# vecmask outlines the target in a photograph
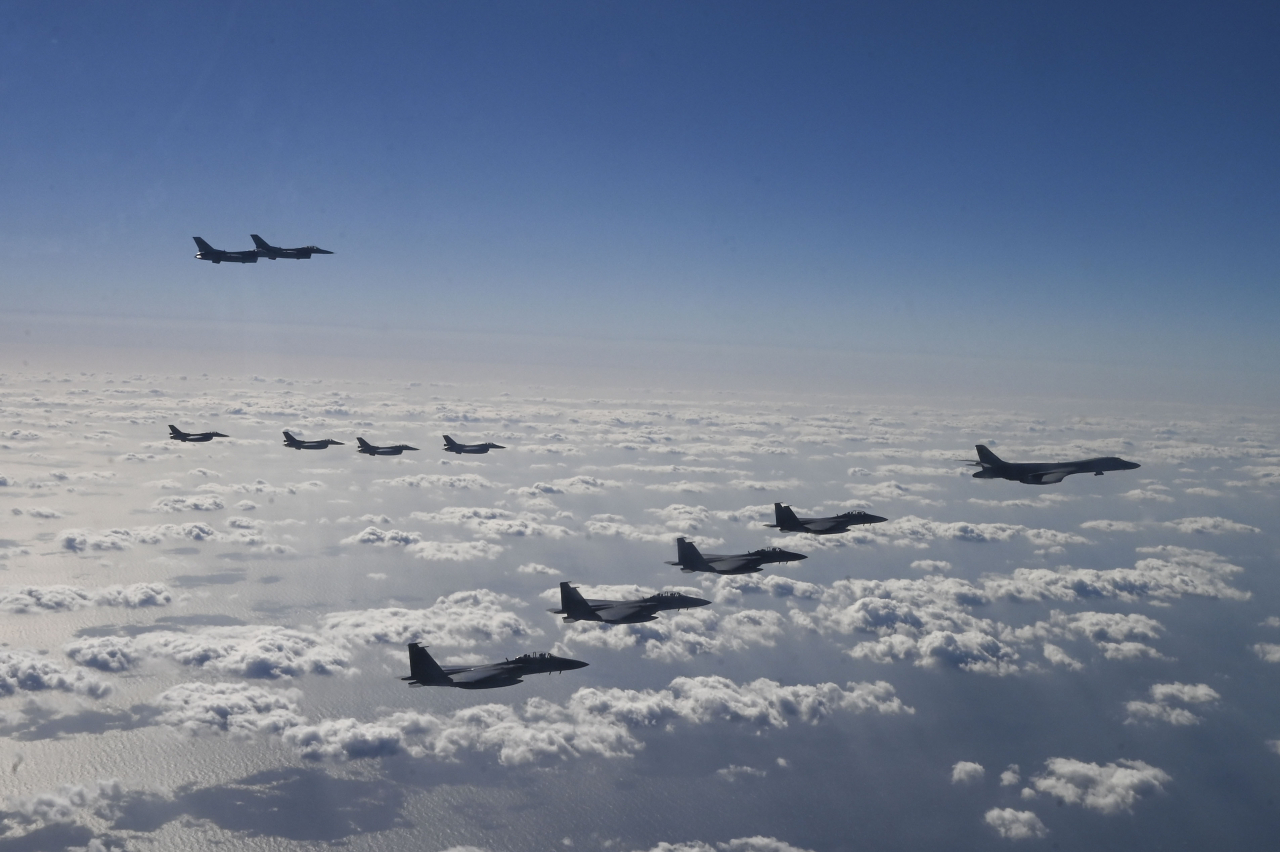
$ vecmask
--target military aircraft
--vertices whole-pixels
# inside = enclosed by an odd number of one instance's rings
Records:
[[[669,561],[664,564],[679,566],[684,573],[703,571],[721,574],[742,574],[759,572],[765,564],[792,562],[807,559],[805,555],[784,550],[780,548],[766,548],[737,555],[702,554],[692,542],[682,537],[676,539],[678,557],[677,561]]]
[[[306,441],[295,438],[289,431],[284,431],[284,446],[295,449],[300,450],[306,449],[311,450],[317,450],[324,449],[333,445],[343,445],[345,443],[330,439]]]
[[[219,437],[230,437],[222,433],[218,432],[190,433],[186,433],[169,424],[170,435],[170,439],[185,442],[207,442]]]
[[[391,446],[381,447],[369,444],[364,438],[358,436],[357,440],[359,445],[358,452],[370,455],[398,455],[405,451],[416,451],[419,449],[405,444]]]
[[[467,689],[485,689],[509,686],[521,683],[523,676],[541,673],[559,672],[581,668],[589,665],[584,662],[543,653],[526,654],[510,660],[476,666],[440,666],[419,643],[409,643],[408,647],[411,675],[400,679],[409,682],[409,687],[428,686],[443,686]]]
[[[492,449],[505,449],[506,447],[493,443],[471,444],[462,444],[455,441],[448,435],[443,435],[445,443],[443,450],[458,454],[483,454],[487,453]]]
[[[257,250],[251,250],[235,252],[215,249],[200,237],[193,237],[199,251],[194,257],[198,259],[211,261],[216,264],[223,262],[250,263],[256,263],[259,257]]]
[[[982,468],[973,474],[974,478],[994,479],[998,478],[1030,484],[1042,485],[1061,482],[1066,476],[1082,473],[1091,473],[1100,476],[1109,471],[1130,470],[1140,468],[1139,464],[1116,457],[1102,457],[1076,461],[1053,463],[1011,463],[1003,461],[984,445],[976,445],[979,461],[969,463]]]
[[[766,527],[779,529],[785,532],[799,532],[820,535],[846,533],[850,527],[885,522],[886,518],[860,511],[843,513],[829,518],[798,518],[792,508],[779,503],[774,503],[776,524],[765,524]]]
[[[283,248],[270,245],[258,235],[250,234],[257,248],[256,252],[258,256],[265,257],[271,260],[282,258],[291,259],[309,259],[314,254],[333,254],[333,252],[321,249],[315,246],[308,246],[297,248]]]
[[[561,608],[549,611],[555,614],[564,616],[563,621],[567,623],[578,621],[594,621],[612,624],[625,624],[640,623],[656,620],[656,612],[667,610],[693,608],[709,605],[710,601],[672,591],[659,592],[655,595],[632,601],[598,600],[586,600],[578,590],[566,582],[560,582]]]

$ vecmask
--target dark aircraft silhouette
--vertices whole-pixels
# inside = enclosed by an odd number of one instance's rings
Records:
[[[642,599],[630,601],[598,600],[586,600],[578,590],[566,582],[560,582],[562,604],[560,609],[550,610],[553,614],[564,615],[563,621],[570,623],[577,621],[594,621],[615,624],[641,623],[656,620],[656,612],[667,610],[692,608],[710,605],[710,601],[676,592],[662,592]]]
[[[170,439],[185,442],[208,442],[217,437],[230,437],[222,433],[218,432],[190,433],[186,433],[169,424],[170,435]]]
[[[984,445],[976,445],[979,461],[969,463],[981,467],[972,477],[988,479],[1000,478],[1030,484],[1042,485],[1061,482],[1066,476],[1082,473],[1091,473],[1100,476],[1105,472],[1137,469],[1141,465],[1115,457],[1102,457],[1076,461],[1053,463],[1011,463],[1003,461]]]
[[[765,524],[766,527],[779,529],[785,532],[799,532],[820,535],[845,533],[851,526],[884,523],[887,519],[864,512],[849,512],[826,518],[798,518],[791,508],[780,503],[774,503],[776,524]]]
[[[297,248],[283,248],[270,245],[258,235],[251,233],[251,237],[257,248],[256,255],[273,260],[281,258],[292,259],[309,259],[314,254],[333,254],[333,252],[321,249],[315,246],[308,246]]]
[[[428,686],[443,686],[467,689],[483,689],[509,686],[520,683],[523,676],[540,673],[560,672],[585,667],[588,663],[544,653],[525,654],[514,659],[477,666],[440,666],[419,643],[408,643],[411,676],[400,679],[409,682],[409,687]]]
[[[444,449],[446,451],[458,454],[483,454],[487,453],[492,449],[505,449],[506,447],[493,443],[471,444],[462,444],[455,441],[448,435],[443,436],[445,442]]]
[[[781,563],[804,560],[807,556],[777,548],[766,548],[737,555],[701,554],[694,544],[681,537],[676,540],[678,555],[677,561],[669,561],[664,564],[679,566],[684,573],[703,571],[721,574],[742,574],[760,572],[764,564]]]
[[[216,264],[223,262],[250,263],[256,263],[259,257],[257,250],[251,250],[235,252],[215,249],[200,237],[193,237],[199,251],[194,258],[211,261]]]
[[[300,450],[306,449],[311,450],[317,450],[324,449],[333,445],[343,445],[345,443],[330,439],[306,441],[295,438],[289,431],[284,431],[284,446],[295,449]]]
[[[416,451],[419,449],[405,444],[391,446],[381,447],[369,444],[364,438],[358,436],[357,440],[359,445],[358,452],[370,455],[398,455],[405,451]]]

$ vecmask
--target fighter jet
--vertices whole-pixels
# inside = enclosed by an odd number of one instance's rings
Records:
[[[409,682],[409,687],[428,686],[444,686],[465,689],[485,689],[509,686],[521,683],[523,676],[541,673],[559,672],[586,667],[587,663],[546,653],[525,654],[514,659],[477,666],[440,666],[419,643],[409,643],[408,647],[411,675],[400,679]]]
[[[760,572],[764,564],[781,563],[804,560],[807,556],[777,548],[767,548],[736,555],[701,554],[694,544],[681,537],[676,540],[678,556],[677,561],[669,561],[664,564],[680,566],[682,572],[689,573],[703,571],[721,574],[742,574]]]
[[[257,251],[251,250],[234,252],[215,249],[200,237],[193,237],[199,251],[194,257],[198,259],[211,261],[216,264],[223,262],[250,263],[256,263],[259,255]]]
[[[315,246],[306,246],[298,248],[283,248],[270,245],[258,235],[250,234],[257,248],[256,255],[273,260],[281,258],[294,259],[309,259],[314,254],[333,254],[333,252],[321,249]]]
[[[800,518],[795,515],[793,509],[780,503],[774,503],[776,524],[765,524],[766,527],[779,529],[785,532],[799,532],[820,535],[846,533],[850,527],[884,522],[888,519],[860,511],[843,513],[829,518]]]
[[[656,620],[656,612],[667,610],[692,608],[710,605],[710,601],[672,591],[666,591],[634,601],[596,600],[585,599],[578,590],[566,582],[560,582],[562,608],[548,611],[564,616],[563,621],[569,623],[580,621],[594,621],[612,624],[627,624],[640,623]]]
[[[405,451],[416,451],[419,449],[405,444],[382,447],[371,445],[362,437],[358,437],[357,440],[359,445],[358,452],[372,456],[377,455],[398,455]]]
[[[333,445],[343,445],[345,443],[330,439],[306,441],[295,438],[289,431],[283,431],[284,446],[295,449],[300,450],[306,449],[311,450],[321,450]]]
[[[208,442],[219,437],[230,437],[222,433],[218,432],[190,433],[186,433],[169,424],[170,435],[170,439],[185,442]]]
[[[1030,484],[1042,485],[1061,482],[1066,476],[1081,473],[1091,473],[1100,476],[1109,471],[1138,469],[1141,465],[1115,457],[1102,457],[1083,460],[1055,463],[1011,463],[1003,461],[984,445],[976,445],[979,461],[969,463],[981,467],[972,477],[988,479],[998,478]]]
[[[448,435],[443,435],[445,443],[443,450],[458,454],[483,454],[487,453],[492,449],[505,449],[506,447],[493,443],[471,444],[462,444],[455,441]]]

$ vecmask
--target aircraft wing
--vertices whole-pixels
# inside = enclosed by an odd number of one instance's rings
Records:
[[[734,555],[730,556],[720,556],[713,559],[707,558],[713,570],[717,572],[732,572],[759,563],[756,558],[746,555]]]
[[[843,526],[846,522],[833,519],[803,519],[801,522],[805,528],[812,532],[825,532]]]
[[[1052,484],[1061,482],[1067,476],[1078,471],[1068,468],[1048,471],[1040,474],[1034,474],[1028,479],[1041,484]]]
[[[595,609],[603,621],[610,622],[620,622],[640,616],[652,615],[653,607],[639,602],[628,602]]]
[[[469,669],[465,671],[449,674],[449,679],[456,684],[473,684],[493,679],[506,679],[517,676],[505,670],[500,666],[490,664]]]

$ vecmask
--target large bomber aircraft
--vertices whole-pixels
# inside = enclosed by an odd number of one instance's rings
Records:
[[[170,439],[185,442],[207,442],[211,441],[215,438],[222,437],[230,437],[219,432],[190,433],[184,432],[172,425],[168,425],[170,432]]]
[[[590,621],[603,622],[611,624],[626,624],[641,623],[656,620],[655,612],[699,607],[709,605],[710,601],[672,591],[667,591],[637,600],[625,601],[585,599],[579,591],[567,582],[560,582],[561,608],[549,611],[555,614],[564,616],[563,622]]]
[[[357,440],[359,445],[358,452],[370,455],[398,455],[405,451],[416,451],[419,449],[405,444],[391,446],[381,447],[369,444],[364,438],[358,436]]]
[[[466,689],[482,689],[503,687],[521,683],[523,676],[540,673],[560,672],[585,667],[588,663],[544,653],[526,654],[511,660],[475,666],[440,666],[419,643],[409,643],[408,647],[411,675],[400,679],[409,682],[409,687],[428,686],[442,686]]]
[[[314,254],[333,254],[333,252],[321,249],[315,246],[306,246],[298,248],[284,248],[273,246],[268,243],[257,234],[250,235],[257,248],[256,255],[273,260],[281,258],[292,259],[309,259]]]
[[[779,503],[774,503],[775,523],[764,525],[770,528],[775,528],[785,532],[811,533],[817,535],[838,534],[847,532],[850,527],[885,522],[886,518],[860,511],[843,513],[832,517],[822,518],[798,518],[792,508]]]
[[[997,478],[1037,485],[1060,483],[1066,476],[1082,473],[1091,473],[1100,476],[1109,471],[1130,470],[1140,468],[1139,464],[1116,457],[1101,457],[1076,461],[1053,463],[1011,463],[1001,460],[986,445],[976,445],[979,461],[969,463],[982,468],[973,474],[974,478],[992,479]]]
[[[256,263],[259,255],[256,250],[238,251],[228,251],[215,249],[200,237],[193,237],[199,252],[195,255],[196,259],[206,260],[218,264],[222,262],[251,263]]]
[[[443,449],[448,452],[459,454],[483,454],[487,453],[492,449],[505,449],[506,447],[493,443],[471,444],[466,444],[458,443],[448,435],[444,435],[443,438],[445,443]]]
[[[333,445],[344,445],[344,443],[329,439],[304,441],[296,438],[289,431],[283,431],[284,446],[299,450],[321,450]]]
[[[767,548],[737,555],[702,554],[692,542],[682,537],[676,539],[678,557],[677,561],[669,561],[664,564],[679,566],[684,573],[703,571],[721,574],[742,574],[759,572],[765,564],[792,562],[807,559],[805,555],[784,550],[780,548]]]

